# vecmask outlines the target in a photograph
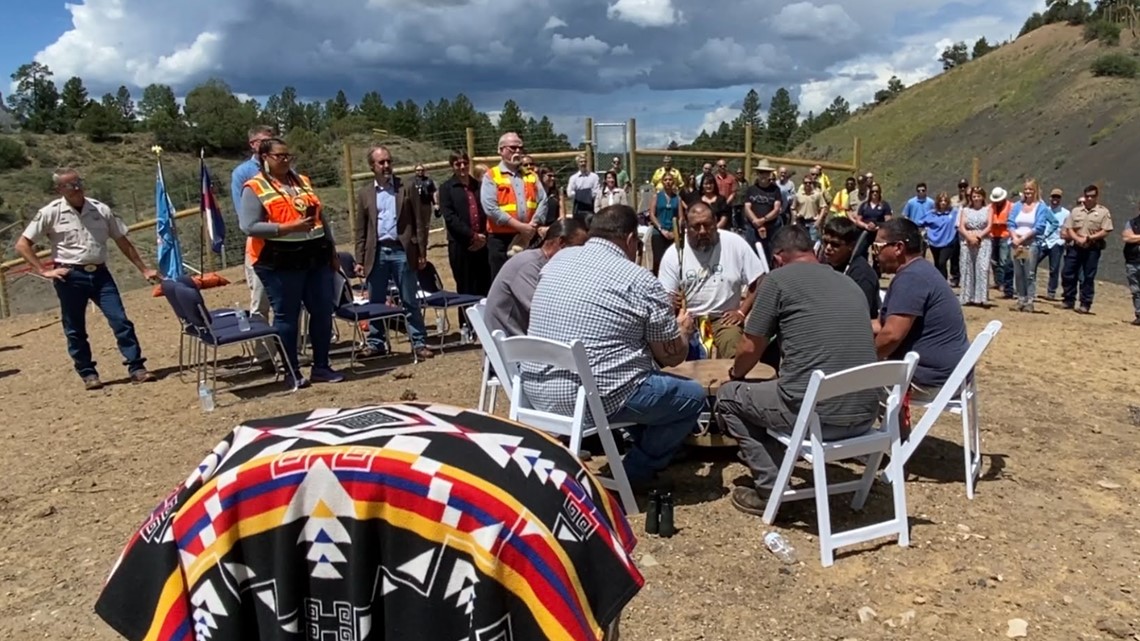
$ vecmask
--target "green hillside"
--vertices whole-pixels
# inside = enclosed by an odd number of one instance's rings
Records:
[[[1084,41],[1081,28],[1057,24],[1042,27],[991,53],[914,86],[894,98],[818,134],[796,150],[795,155],[843,160],[850,158],[853,136],[862,138],[862,168],[874,172],[888,200],[900,205],[912,195],[915,182],[928,181],[931,193],[954,192],[957,179],[970,177],[973,157],[980,158],[980,181],[986,189],[999,185],[1011,191],[1019,190],[1025,178],[1035,177],[1044,189],[1059,187],[1065,190],[1067,207],[1086,184],[1099,183],[1103,189],[1101,201],[1112,210],[1117,229],[1136,212],[1140,189],[1135,177],[1136,150],[1140,142],[1140,79],[1094,77],[1089,68],[1093,60],[1106,53],[1119,52],[1140,57],[1140,42],[1125,30],[1119,47]],[[1112,234],[1098,278],[1124,282],[1119,235]]]
[[[1121,47],[1107,47],[1098,42],[1085,42],[1080,27],[1049,24],[989,54],[909,88],[895,98],[811,138],[796,153],[839,159],[850,158],[853,136],[862,137],[864,167],[874,172],[887,193],[898,199],[909,195],[918,179],[930,182],[932,191],[953,187],[957,178],[969,177],[974,156],[981,159],[981,183],[1015,189],[1026,176],[1071,191],[1089,182],[1102,181],[1107,197],[1119,207],[1140,192],[1130,168],[1140,132],[1140,80],[1094,77],[1088,68],[1096,57],[1114,50],[1140,56],[1134,40],[1125,32]]]

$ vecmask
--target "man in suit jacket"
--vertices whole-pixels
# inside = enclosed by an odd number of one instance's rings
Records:
[[[384,302],[387,298],[389,281],[395,283],[407,317],[406,327],[416,356],[421,359],[431,358],[434,354],[426,347],[426,330],[421,308],[416,294],[419,289],[418,272],[426,263],[431,205],[423,207],[414,189],[404,185],[392,172],[392,156],[384,146],[376,146],[368,154],[369,165],[375,176],[374,181],[363,186],[357,191],[355,252],[356,274],[367,281],[370,303]],[[389,348],[383,324],[372,323],[363,357],[385,356]]]
[[[458,293],[486,296],[492,283],[487,244],[486,214],[480,201],[480,183],[469,174],[470,160],[466,151],[457,150],[452,152],[449,159],[454,175],[439,187],[440,212],[447,230],[449,262]],[[461,333],[464,340],[473,339],[465,314],[460,314]]]

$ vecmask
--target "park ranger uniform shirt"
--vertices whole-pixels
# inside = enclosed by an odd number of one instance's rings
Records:
[[[111,210],[108,206],[96,200],[86,199],[81,209],[77,211],[62,196],[40,209],[22,235],[34,243],[45,237],[49,240],[53,263],[71,265],[106,264],[108,257],[107,247],[108,241],[125,237],[128,232],[127,227]]]

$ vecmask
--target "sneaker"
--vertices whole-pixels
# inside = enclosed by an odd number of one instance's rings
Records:
[[[358,360],[384,357],[389,355],[389,351],[385,346],[375,347],[369,346],[357,352],[356,356]]]
[[[1030,314],[1035,313],[1034,304],[1032,303],[1027,303],[1024,307],[1023,311]]]
[[[1075,309],[1078,314],[1090,314],[1090,307],[1086,305],[1081,305]]]
[[[755,516],[762,517],[764,513],[770,494],[770,490],[763,490],[753,487],[745,487],[739,486],[734,487],[730,495],[730,502],[734,508],[743,513]]]
[[[312,367],[310,379],[316,383],[338,383],[345,380],[345,376],[341,373],[337,372],[330,367]]]
[[[1074,303],[1070,302],[1063,302],[1061,308],[1065,310],[1073,310],[1074,308]]]
[[[157,377],[151,372],[144,369],[133,371],[130,375],[131,382],[135,384],[153,382],[157,380]]]
[[[93,374],[82,377],[85,389],[91,391],[102,389],[104,385],[97,374]]]
[[[1140,326],[1140,316],[1137,316],[1131,323],[1131,325],[1136,326]]]
[[[434,357],[434,353],[430,349],[425,346],[421,346],[414,348],[414,354],[418,360],[426,360],[430,359]]]
[[[286,374],[283,379],[287,386],[294,389],[304,389],[310,387],[311,384],[309,380],[302,376],[295,379],[291,374]]]

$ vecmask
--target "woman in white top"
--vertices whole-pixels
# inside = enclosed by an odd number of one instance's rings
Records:
[[[984,306],[988,304],[988,285],[991,265],[990,260],[992,250],[990,209],[986,202],[986,192],[978,186],[969,190],[968,201],[960,205],[958,220],[958,234],[960,241],[960,263],[961,289],[959,297],[962,304]]]
[[[1038,185],[1035,179],[1028,179],[1023,189],[1021,201],[1014,204],[1008,218],[1014,273],[1014,287],[1018,302],[1016,311],[1033,312],[1036,295],[1036,269],[1039,250],[1036,238],[1043,237],[1048,222],[1055,219],[1049,206],[1040,200]]]
[[[611,170],[606,172],[604,175],[602,187],[595,199],[594,211],[597,212],[606,207],[619,204],[624,205],[628,204],[626,192],[617,184],[617,173]]]

